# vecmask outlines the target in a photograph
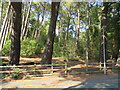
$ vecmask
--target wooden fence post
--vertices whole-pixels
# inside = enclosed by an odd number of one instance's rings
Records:
[[[114,62],[112,60],[112,72],[114,69]]]
[[[100,63],[100,72],[101,70],[101,61]]]
[[[34,73],[36,77],[36,64],[34,64]]]
[[[63,60],[65,61],[65,75],[67,75],[67,60]]]
[[[52,62],[51,69],[51,74],[53,74],[53,64]]]
[[[85,64],[86,68],[86,74],[88,71],[88,63]]]

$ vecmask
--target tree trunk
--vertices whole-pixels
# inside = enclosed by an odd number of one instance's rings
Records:
[[[26,34],[25,32],[24,38],[27,38],[28,37],[29,29],[27,26],[26,30]],[[28,19],[28,23],[29,25],[29,21]]]
[[[101,36],[102,34],[101,38],[101,42],[102,56],[102,61],[100,62],[104,62],[104,58],[106,62],[107,57],[106,59],[106,46],[107,32],[107,18],[108,8],[108,4],[109,3],[105,2],[103,4],[102,16],[101,27]]]
[[[44,19],[44,18],[43,16],[40,24],[40,28],[39,29],[41,30],[38,31],[37,40],[38,41],[40,41],[40,37],[42,30],[43,23]]]
[[[67,44],[68,36],[70,23],[70,15],[68,11],[68,18],[67,16],[68,20],[67,27],[66,28],[66,32],[65,41],[66,43],[64,44]]]
[[[3,24],[1,28],[0,35],[0,52],[1,52],[3,45],[3,41],[2,41],[4,37],[3,37],[5,33],[5,29],[7,25],[7,21],[10,10],[11,4],[11,2],[9,2],[7,11],[4,19]]]
[[[59,5],[60,7],[60,2],[52,2],[51,13],[51,17],[49,29],[47,42],[44,54],[42,58],[42,59],[41,63],[44,64],[51,64],[52,62],[53,46],[54,42],[55,31],[56,27],[56,23],[58,15]]]
[[[0,40],[0,45],[1,51],[4,44],[4,40],[6,35],[8,24],[8,20],[7,18],[5,25],[5,26],[3,30],[2,36]]]
[[[90,23],[89,16],[89,2],[87,5],[87,21],[86,25],[87,23],[86,28],[86,71],[88,71],[88,66],[89,54],[89,21]]]
[[[21,39],[23,39],[26,33],[27,29],[28,20],[30,15],[31,5],[32,2],[30,2],[30,6],[29,6],[26,18],[25,23],[22,24],[25,24],[22,31],[23,31],[21,37]]]
[[[37,39],[38,32],[39,24],[39,19],[40,15],[38,11],[37,18],[37,19],[35,31],[34,39]]]
[[[45,12],[45,7],[43,10],[43,14],[42,19],[40,23],[40,27],[39,30],[40,28],[39,32],[38,30],[37,41],[40,41],[40,35],[42,31],[42,27],[43,25]]]
[[[12,24],[11,39],[11,47],[10,56],[10,60],[9,64],[11,65],[15,65],[13,64],[18,65],[19,64],[20,56],[20,37],[21,31],[22,17],[21,19],[22,15],[22,11],[21,13],[22,7],[22,2],[11,2],[11,4],[13,8],[12,12],[13,10],[13,20]]]
[[[101,36],[102,34],[101,39],[101,51],[102,57],[101,58],[101,62],[104,62],[104,74],[106,74],[106,63],[107,57],[106,56],[107,54],[106,49],[106,45],[107,31],[107,20],[108,6],[108,2],[104,2],[103,5],[102,15],[101,28]]]
[[[8,24],[6,30],[6,34],[5,34],[3,46],[6,42],[7,38],[10,27],[11,24],[10,19],[9,17]]]
[[[3,0],[1,0],[0,5],[0,29],[1,31],[2,21],[2,3],[3,5],[2,1]]]
[[[62,25],[61,24],[59,20],[58,32],[58,44],[60,49],[60,44],[61,40],[60,35],[61,37],[61,29]]]
[[[25,21],[29,7],[28,8],[24,6],[26,5],[27,7],[27,2],[26,2],[22,4],[22,6],[24,13],[22,15],[22,21],[21,32],[22,35],[23,31],[25,25]]]
[[[77,50],[76,51],[78,56],[79,52],[79,48],[80,44],[79,46],[80,42],[79,44],[79,38],[80,26],[80,10],[79,9],[77,10],[78,16],[78,26],[76,30],[76,42]]]

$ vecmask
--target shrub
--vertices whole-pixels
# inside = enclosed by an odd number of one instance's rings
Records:
[[[22,41],[21,42],[21,53],[20,51],[21,56],[25,57],[28,56],[34,56],[36,54],[40,54],[41,46],[38,44],[37,44],[35,40],[26,39]],[[11,41],[9,40],[7,40],[5,45],[4,46],[2,50],[2,55],[4,56],[8,56],[10,51],[10,47]]]
[[[11,76],[13,80],[14,79],[22,79],[23,76],[20,70],[16,68],[15,70],[14,68],[15,73],[14,71]]]
[[[21,56],[31,56],[35,54],[37,47],[36,41],[34,40],[26,39],[22,41],[21,44]]]
[[[0,77],[0,79],[4,79],[5,78],[9,76],[5,74],[1,74]]]
[[[59,48],[58,45],[59,47],[58,43],[54,43],[53,52],[53,56],[55,57],[59,57],[61,54],[60,46]]]
[[[2,52],[3,57],[4,56],[8,56],[9,54],[11,41],[9,40],[8,39],[3,47]]]

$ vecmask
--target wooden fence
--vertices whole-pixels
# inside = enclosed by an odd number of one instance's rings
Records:
[[[47,75],[51,75],[55,74],[54,72],[58,71],[62,71],[62,74],[66,75],[68,74],[67,70],[68,72],[67,62],[66,62],[62,64],[52,64],[38,65],[26,65],[12,66],[0,66],[0,74],[11,74],[15,72],[16,72],[16,70],[20,71],[22,73],[26,73],[27,76],[31,76],[34,75],[32,76],[36,75],[34,76],[38,75],[37,76],[41,75],[39,76],[44,75],[42,76]],[[104,67],[101,65],[105,63],[89,63],[88,64],[87,66],[89,66],[85,68],[88,68],[85,70],[88,70],[84,73],[90,73],[103,72]],[[118,67],[119,68],[120,67],[115,66],[116,64],[116,62],[112,62],[111,64],[111,62],[107,62],[106,65],[107,63],[107,67],[105,68],[110,69],[112,70],[110,71],[106,71],[108,72],[115,71],[119,71]],[[90,67],[92,65],[96,65],[97,67],[94,66]],[[93,69],[97,68],[96,69],[96,70]]]
[[[61,74],[65,73],[63,74],[67,74],[67,62],[63,63],[65,64],[52,64],[38,65],[34,64],[36,65],[26,65],[12,66],[0,66],[0,74],[11,74],[15,72],[20,71],[22,73],[27,73],[28,76],[32,76],[33,74],[36,75],[36,73],[40,75],[40,74],[43,75],[53,75],[55,71],[58,71],[63,70],[63,73]],[[29,74],[32,73],[32,75]]]
[[[90,63],[87,65],[87,67],[86,67],[86,72],[90,73],[89,72],[103,72],[104,66],[102,66],[102,64],[104,65],[105,64],[100,62],[100,63]],[[112,69],[108,71],[108,70],[106,70],[107,72],[116,72],[116,71],[119,71],[119,67],[118,66],[116,66],[116,62],[106,62],[106,69]],[[97,65],[97,68],[98,70],[95,71],[92,70],[94,67],[93,68],[90,68],[90,65]],[[91,70],[90,69],[91,69]],[[92,70],[92,71],[91,70]]]

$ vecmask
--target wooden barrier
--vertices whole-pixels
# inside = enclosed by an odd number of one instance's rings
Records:
[[[33,72],[35,75],[35,72],[40,71],[38,72],[42,71],[42,72],[46,71],[50,71],[51,73],[49,74],[53,75],[54,71],[57,71],[64,70],[64,73],[67,74],[67,62],[64,63],[66,64],[55,64],[51,63],[53,64],[38,65],[34,64],[36,65],[24,65],[14,66],[16,65],[12,66],[0,66],[0,69],[5,69],[6,70],[1,70],[0,73],[1,74],[8,73],[12,73],[17,71],[13,70],[16,68],[19,68],[19,69],[22,73]],[[37,68],[43,67],[47,66],[45,67],[52,67],[48,69],[43,69],[37,70]],[[26,69],[24,68],[34,68],[31,70],[20,70],[20,68],[22,68]],[[54,68],[55,66],[59,67],[59,69]],[[60,66],[64,66],[64,68],[60,68]],[[8,71],[7,69],[9,69],[7,68],[12,69]]]
[[[107,71],[107,72],[118,71],[120,70],[118,69],[119,70],[115,70],[115,69],[120,67],[115,67],[116,62],[107,62],[106,64],[110,65],[111,63],[111,67],[109,66],[105,67],[108,69],[111,68],[112,70],[111,71]],[[100,63],[102,62],[98,63],[89,63],[88,65],[88,69],[90,70],[89,65],[98,65],[99,71],[91,71],[92,72],[104,72],[102,71],[101,71],[104,67],[101,65],[105,63]],[[93,69],[92,67],[91,69]],[[89,71],[87,71],[89,72],[91,72]]]
[[[34,64],[36,65],[26,65],[12,66],[0,66],[0,69],[13,69],[11,70],[5,70],[0,72],[0,74],[6,73],[10,73],[17,72],[13,70],[16,68],[22,69],[20,68],[24,69],[20,71],[23,73],[31,72],[35,74],[37,72],[46,72],[47,71],[51,73],[49,74],[43,74],[46,75],[53,75],[55,71],[58,71],[63,70],[65,75],[67,75],[67,69],[68,71],[67,66],[67,62],[66,60],[64,64],[55,64],[51,63],[53,64],[38,65]],[[94,72],[96,73],[97,72],[103,72],[102,69],[105,68],[101,65],[105,63],[100,63],[102,62],[98,63],[89,63],[88,65],[88,71],[86,71],[86,73],[91,72],[95,73]],[[115,69],[119,67],[115,67],[116,62],[107,62],[106,64],[110,65],[111,63],[111,67],[110,66],[108,67],[107,65],[107,69],[111,68],[112,69],[111,71],[118,71],[118,68],[117,70]],[[91,71],[89,70],[95,68],[93,67],[89,67],[91,65],[97,65],[97,66],[93,72],[93,70]],[[50,67],[46,69],[39,69],[39,67]],[[26,70],[23,68],[29,68],[27,69],[32,68],[34,69]],[[59,67],[63,66],[63,68],[61,68]],[[55,68],[56,67],[57,67],[59,68]],[[109,72],[110,72],[110,71],[106,71]]]

